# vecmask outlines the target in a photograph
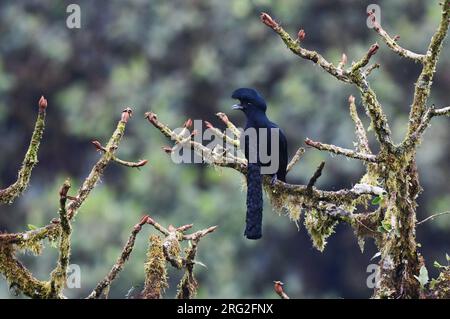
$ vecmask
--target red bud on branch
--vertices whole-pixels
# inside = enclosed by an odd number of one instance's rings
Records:
[[[43,96],[41,96],[38,103],[39,107],[39,112],[44,112],[46,109],[48,105],[48,103],[47,99]]]
[[[211,129],[215,127],[209,122],[207,121],[204,121],[205,125],[208,129]]]
[[[350,95],[348,99],[348,102],[351,104],[355,103],[355,97],[352,95]]]
[[[260,18],[262,22],[271,28],[274,29],[279,27],[279,25],[271,16],[264,12],[263,11],[260,15]]]
[[[283,292],[283,287],[284,283],[280,281],[274,281],[274,289],[277,294],[281,295]]]
[[[141,167],[145,166],[148,162],[148,160],[140,160],[140,161],[136,163],[136,167]]]
[[[301,41],[303,41],[304,40],[306,36],[306,32],[302,29],[300,29],[297,36],[298,36],[298,40]]]
[[[369,58],[376,54],[377,50],[378,52],[379,47],[378,43],[376,43],[372,45],[369,49],[368,54]]]
[[[104,151],[104,148],[99,141],[95,140],[92,140],[91,143],[95,146],[98,151]]]
[[[221,112],[220,112],[216,114],[225,124],[228,124],[229,120],[226,114],[225,114]]]
[[[125,123],[127,123],[130,117],[131,119],[132,115],[132,111],[131,108],[128,107],[124,109],[122,113],[121,121]]]
[[[185,129],[186,128],[190,128],[191,127],[193,123],[191,118],[189,118],[184,124]]]
[[[157,115],[155,113],[151,112],[147,112],[145,113],[145,117],[150,123],[154,124],[157,119]]]

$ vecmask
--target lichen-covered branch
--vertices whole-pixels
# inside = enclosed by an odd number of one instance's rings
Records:
[[[423,62],[422,70],[415,85],[415,89],[414,96],[409,117],[408,133],[406,139],[410,138],[417,130],[425,113],[427,100],[430,94],[430,90],[432,83],[443,41],[447,35],[450,22],[450,0],[445,0],[442,4],[442,14],[439,26],[432,38]]]
[[[301,147],[301,148],[298,149],[287,166],[287,172],[288,172],[297,164],[304,154],[305,153],[305,149]]]
[[[34,298],[63,298],[62,292],[66,281],[66,273],[70,255],[70,241],[71,227],[69,223],[97,183],[107,165],[112,161],[117,161],[121,164],[133,167],[139,167],[145,165],[147,161],[141,161],[135,164],[119,160],[115,157],[114,153],[117,149],[123,135],[127,123],[132,114],[131,109],[127,108],[122,113],[121,119],[107,145],[104,149],[99,142],[93,144],[104,153],[78,191],[75,197],[67,195],[71,184],[66,181],[60,191],[60,200],[59,219],[53,219],[47,226],[20,233],[0,233],[0,271],[6,279],[16,290]],[[57,266],[51,274],[49,281],[39,281],[15,258],[15,250],[28,250],[38,255],[42,249],[42,240],[47,239],[55,242],[59,237],[59,256]],[[43,129],[43,121],[47,104],[45,98],[40,98],[40,109],[37,126],[38,130],[35,130],[27,157],[32,154],[31,158],[35,157]],[[66,206],[67,200],[72,201]],[[29,163],[30,160],[24,162]]]
[[[343,155],[343,156],[368,162],[376,163],[377,161],[377,156],[370,154],[360,153],[353,150],[349,149],[342,148],[334,145],[329,144],[325,144],[320,142],[313,141],[308,138],[305,139],[305,144],[308,144],[307,145],[315,148],[322,151],[325,151],[339,155]]]
[[[389,48],[394,52],[402,57],[410,59],[416,62],[423,62],[426,57],[422,54],[418,54],[406,49],[405,49],[398,44],[399,36],[396,36],[393,38],[382,28],[378,21],[377,22],[375,16],[372,11],[369,15],[371,17],[373,25],[373,29],[378,33]]]
[[[433,109],[431,115],[434,116],[450,116],[450,106],[448,106],[446,107],[437,109]]]
[[[378,50],[378,44],[372,45],[364,57],[355,63],[347,70],[343,70],[342,68],[346,59],[340,63],[337,68],[331,63],[324,59],[321,55],[314,51],[307,50],[301,47],[301,39],[294,40],[290,36],[277,22],[266,13],[261,13],[261,21],[276,32],[291,51],[295,54],[305,59],[310,60],[321,67],[330,74],[339,80],[348,83],[355,84],[361,93],[363,102],[367,113],[371,120],[373,129],[382,148],[392,151],[394,147],[391,138],[391,134],[387,119],[374,91],[370,87],[366,77],[368,71],[362,71],[361,69],[368,64],[371,58]]]
[[[37,156],[41,140],[44,132],[45,124],[46,111],[48,103],[46,99],[42,96],[39,101],[39,111],[35,126],[28,149],[24,158],[21,169],[19,171],[17,180],[12,184],[6,188],[0,190],[0,204],[10,204],[25,190],[29,183],[32,171],[34,167],[38,162],[38,158]]]
[[[304,59],[309,60],[316,64],[333,76],[339,80],[345,82],[350,83],[352,82],[347,73],[343,70],[335,66],[321,55],[318,52],[305,49],[306,48],[301,47],[301,43],[300,38],[296,40],[292,39],[290,35],[271,17],[266,13],[261,13],[260,17],[262,22],[273,30],[278,34],[289,49],[295,54]]]
[[[70,242],[71,230],[71,225],[67,215],[66,207],[66,203],[68,196],[68,192],[71,186],[70,181],[66,180],[61,188],[59,193],[60,197],[60,207],[59,211],[61,232],[60,230],[59,257],[57,265],[55,269],[51,274],[50,284],[51,294],[55,297],[59,297],[64,287],[66,282],[67,272],[67,268],[69,264],[71,241]]]
[[[149,217],[146,222],[151,225],[166,237],[162,238],[154,235],[149,238],[150,243],[148,253],[148,258],[145,267],[146,276],[144,288],[139,296],[144,299],[157,299],[161,298],[164,289],[168,287],[166,263],[168,263],[176,269],[185,269],[185,272],[178,286],[177,298],[186,299],[193,298],[196,294],[198,284],[194,276],[194,267],[196,263],[195,258],[199,241],[208,234],[216,230],[218,226],[214,226],[189,234],[184,233],[191,228],[194,224],[189,224],[176,228],[170,224],[167,228],[162,226]],[[182,241],[189,241],[190,245],[183,257],[181,246]]]
[[[374,44],[373,43],[365,55],[358,61],[352,64],[352,65],[348,72],[350,74],[355,72],[366,66],[369,62],[372,56],[375,55],[379,48],[378,42]]]
[[[358,113],[356,107],[355,98],[351,94],[348,100],[349,102],[350,115],[355,125],[355,132],[357,139],[357,146],[358,152],[368,154],[373,154],[371,150],[370,151],[369,143],[366,131],[362,122],[358,115]]]
[[[191,299],[195,297],[198,287],[198,283],[194,275],[194,267],[196,263],[195,259],[199,242],[201,238],[214,231],[218,226],[213,226],[206,229],[198,231],[192,234],[188,235],[184,235],[184,240],[190,240],[191,244],[189,248],[186,253],[186,257],[184,261],[185,268],[185,272],[178,286],[178,291],[176,297],[178,299]]]
[[[144,166],[149,162],[146,160],[139,160],[138,162],[134,162],[122,160],[114,155],[112,157],[112,161],[124,166],[134,168],[139,168]],[[102,146],[100,142],[96,140],[91,141],[91,143],[95,146],[97,150],[106,153],[107,149],[103,146]]]
[[[86,299],[97,299],[101,297],[107,291],[111,284],[118,275],[123,268],[130,256],[134,247],[135,241],[138,234],[141,230],[143,225],[149,223],[149,216],[144,216],[133,228],[132,232],[123,248],[119,257],[109,272],[102,281],[100,281],[91,293]]]
[[[75,196],[75,200],[70,203],[67,209],[67,212],[69,220],[73,218],[82,204],[86,200],[90,193],[96,185],[108,164],[111,162],[124,134],[127,123],[132,114],[132,110],[130,108],[126,108],[122,113],[121,119],[118,123],[116,129],[112,135],[105,148],[105,152],[104,153],[94,166]]]

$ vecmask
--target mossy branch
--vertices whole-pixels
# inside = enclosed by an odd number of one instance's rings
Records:
[[[65,285],[67,276],[67,268],[69,264],[70,257],[71,237],[71,225],[67,215],[66,207],[66,203],[68,196],[68,192],[71,186],[70,181],[66,180],[61,188],[59,193],[60,197],[60,207],[59,211],[61,232],[60,230],[59,254],[59,258],[57,266],[51,274],[50,284],[51,294],[56,297],[59,297]]]
[[[389,48],[394,52],[400,56],[406,58],[410,59],[416,62],[422,63],[425,59],[425,55],[416,53],[406,49],[402,47],[398,44],[399,36],[396,36],[393,38],[384,30],[380,24],[376,19],[375,15],[372,11],[369,15],[372,21],[374,27],[373,29],[378,33]]]
[[[94,166],[91,172],[77,192],[75,197],[67,195],[71,184],[67,180],[60,191],[60,200],[59,219],[54,219],[46,226],[25,232],[8,234],[0,234],[0,271],[11,285],[28,296],[35,298],[59,298],[63,297],[61,292],[65,285],[67,268],[69,264],[71,227],[70,222],[97,183],[107,165],[112,161],[116,161],[123,165],[131,167],[140,167],[146,164],[146,160],[136,163],[128,162],[117,159],[114,154],[118,147],[125,130],[125,126],[132,114],[131,109],[127,108],[123,111],[117,127],[103,151],[104,153],[100,159]],[[50,280],[45,282],[36,279],[15,257],[15,250],[30,250],[38,255],[42,249],[42,242],[45,238],[55,242],[59,236],[59,257],[57,266],[50,276]],[[42,135],[46,104],[46,99],[41,98],[37,129],[34,134],[26,158],[34,158]],[[29,159],[23,162],[25,167],[30,167],[29,162],[34,164],[37,162]],[[67,199],[72,201],[66,206]],[[30,157],[30,153],[35,155]],[[2,195],[6,194],[3,190]]]
[[[441,20],[437,30],[431,40],[426,54],[423,60],[422,70],[415,85],[415,91],[409,117],[409,122],[407,135],[405,138],[405,142],[412,137],[417,131],[425,115],[427,100],[430,94],[430,90],[432,83],[443,42],[447,35],[450,22],[450,0],[445,0],[442,4],[442,11]]]
[[[310,146],[322,151],[326,151],[337,155],[341,155],[350,158],[357,159],[368,162],[375,163],[378,161],[377,157],[372,154],[366,154],[357,152],[353,150],[349,149],[342,148],[334,145],[313,141],[306,137],[305,142],[309,146]]]
[[[150,217],[147,215],[142,218],[139,223],[134,226],[132,232],[123,248],[119,257],[109,272],[102,281],[100,281],[91,293],[86,299],[97,299],[101,297],[107,291],[111,284],[118,275],[123,268],[130,256],[134,247],[135,241],[138,234],[142,229],[142,226],[148,223]]]
[[[115,153],[118,148],[124,134],[126,126],[130,117],[132,116],[132,110],[129,108],[125,108],[122,113],[121,119],[118,123],[116,128],[104,149],[104,153],[94,166],[88,176],[84,181],[82,185],[77,192],[74,198],[68,206],[67,211],[69,221],[76,215],[78,210],[94,188],[101,177],[108,164],[115,159]]]
[[[45,126],[45,121],[47,105],[47,100],[42,96],[40,99],[38,104],[39,108],[38,116],[36,121],[35,126],[28,149],[24,158],[21,168],[18,173],[18,177],[16,181],[5,189],[0,190],[0,204],[11,204],[28,186],[33,168],[38,162],[38,158],[37,156],[41,140],[42,139]]]

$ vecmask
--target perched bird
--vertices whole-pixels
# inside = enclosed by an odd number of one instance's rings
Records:
[[[249,239],[258,239],[262,237],[262,221],[263,199],[261,167],[270,166],[271,162],[266,163],[261,161],[260,154],[262,145],[267,145],[267,150],[261,150],[272,160],[274,156],[278,156],[278,168],[272,176],[272,184],[277,179],[286,182],[286,171],[288,162],[287,145],[287,139],[281,129],[267,118],[266,113],[267,106],[265,101],[259,92],[254,89],[248,88],[241,88],[233,91],[232,98],[239,100],[239,104],[233,105],[233,109],[242,110],[246,116],[246,123],[245,130],[252,128],[256,129],[256,140],[251,138],[245,133],[245,156],[248,161],[247,180],[247,206],[245,236]],[[271,129],[276,129],[278,136],[278,150],[271,150]],[[249,161],[251,152],[257,152],[256,160]],[[260,135],[261,129],[267,129],[267,134]],[[267,143],[263,143],[263,138],[266,138]]]

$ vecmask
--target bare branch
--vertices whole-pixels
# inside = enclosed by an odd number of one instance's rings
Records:
[[[450,211],[445,211],[447,212],[443,212],[431,215],[424,219],[416,223],[416,225],[419,225],[424,223],[430,220],[434,220],[434,218],[445,215],[449,215],[450,213]]]
[[[420,140],[430,123],[432,118],[436,116],[450,116],[450,107],[440,108],[441,109],[436,109],[432,106],[426,109],[420,123],[417,128],[416,131],[411,134],[408,134],[405,140],[402,142],[401,147],[402,152],[405,153],[411,152],[420,142]]]
[[[144,166],[149,162],[146,160],[140,160],[137,162],[124,161],[113,155],[112,157],[112,161],[124,166],[134,168],[139,168]],[[91,143],[95,146],[97,150],[103,152],[107,152],[107,150],[106,148],[102,146],[100,142],[96,140],[91,141]]]
[[[293,157],[289,163],[288,162],[287,168],[287,172],[289,172],[297,163],[302,157],[305,152],[305,149],[301,147],[301,148],[298,149]]]
[[[112,282],[123,268],[128,259],[131,254],[134,247],[135,241],[138,234],[141,230],[143,225],[149,223],[149,216],[144,216],[139,223],[135,225],[119,257],[108,274],[107,274],[103,280],[99,282],[95,288],[87,298],[88,299],[97,299],[101,297],[104,293],[106,289],[110,286]]]
[[[6,204],[10,204],[25,190],[29,183],[32,171],[34,167],[38,162],[38,158],[37,156],[41,140],[44,132],[45,124],[46,111],[48,103],[46,99],[42,95],[38,103],[39,107],[38,115],[35,126],[28,149],[24,158],[21,169],[19,170],[17,180],[12,184],[6,188],[0,190],[0,203]]]
[[[432,112],[432,116],[450,116],[450,106],[448,106],[446,107],[437,109],[433,109]]]
[[[302,48],[299,40],[292,39],[288,33],[274,20],[266,13],[261,13],[260,17],[262,22],[275,31],[281,38],[290,50],[295,54],[304,59],[309,60],[318,65],[322,68],[327,72],[339,80],[345,82],[350,83],[352,82],[348,75],[345,71],[335,66],[321,55],[315,51],[312,51]]]
[[[376,19],[374,13],[369,13],[369,18],[371,16],[374,27],[373,29],[380,35],[388,47],[394,52],[402,57],[408,58],[416,62],[423,62],[425,57],[423,54],[418,54],[411,51],[403,48],[397,43],[399,36],[393,37],[395,38],[390,37],[388,33],[384,30]]]
[[[320,176],[321,176],[323,168],[324,168],[326,162],[322,161],[309,181],[307,185],[307,190],[312,191],[312,189],[315,184]]]
[[[380,68],[380,64],[376,63],[375,63],[371,65],[370,64],[368,68],[363,72],[363,76],[367,78],[371,73],[374,70]]]
[[[99,149],[105,152],[104,153],[94,166],[88,176],[83,183],[79,190],[78,190],[74,200],[70,203],[67,209],[68,218],[70,220],[76,215],[77,211],[89,195],[99,180],[108,164],[114,160],[114,155],[119,145],[124,134],[126,125],[132,113],[131,108],[126,108],[122,113],[121,119],[118,123],[116,128],[106,146]],[[98,148],[95,142],[94,144]]]
[[[359,153],[353,150],[349,149],[342,148],[334,145],[328,144],[324,144],[319,142],[313,141],[308,138],[306,138],[305,143],[310,146],[322,151],[327,151],[338,155],[342,155],[350,158],[357,159],[368,162],[375,163],[377,162],[377,158],[375,155],[371,154]]]

